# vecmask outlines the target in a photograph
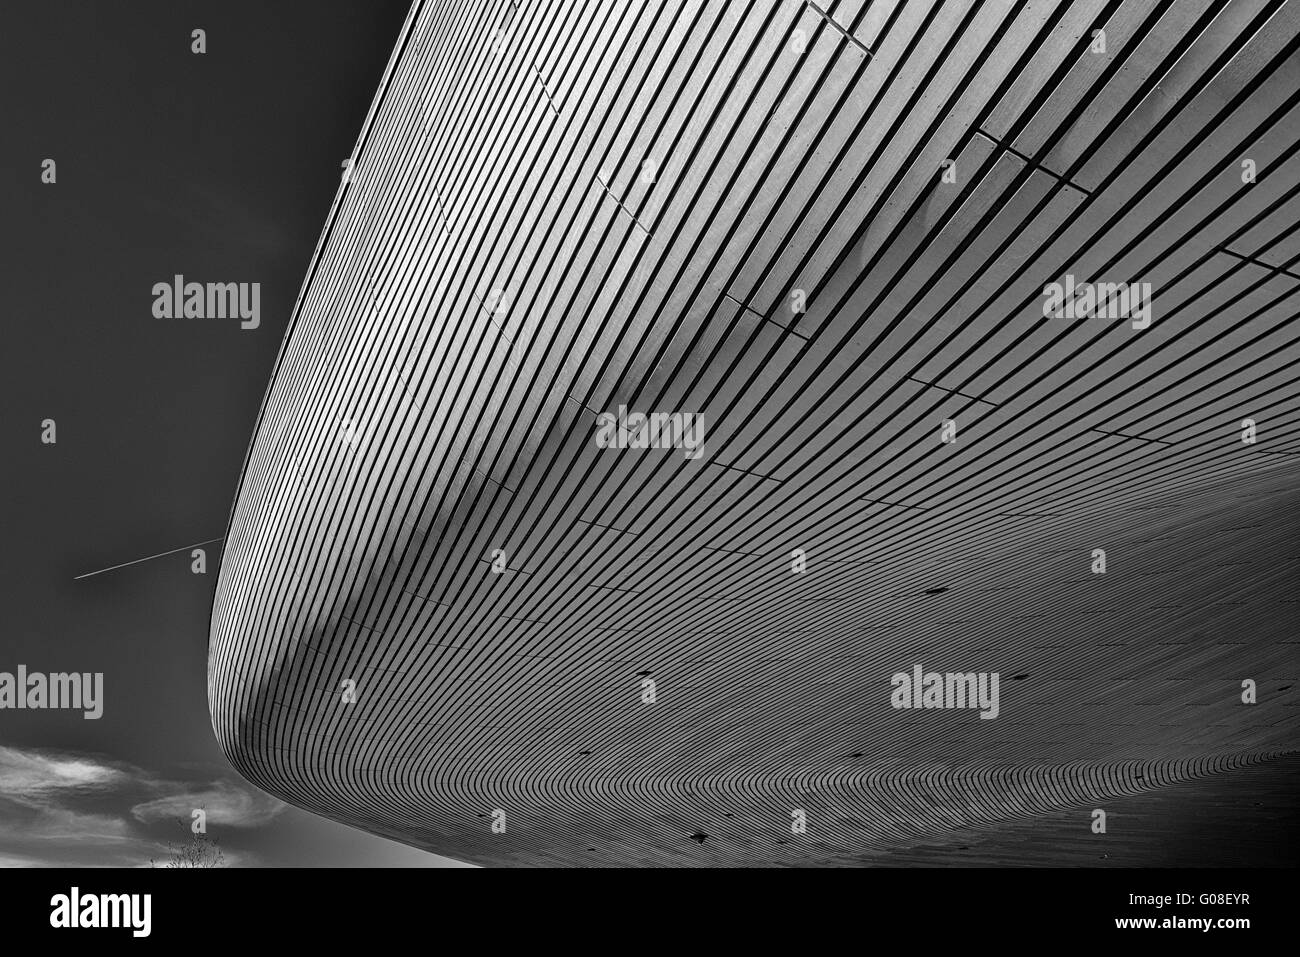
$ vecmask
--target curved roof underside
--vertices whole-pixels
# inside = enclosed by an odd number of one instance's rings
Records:
[[[209,690],[215,733],[240,772],[289,803],[468,862],[508,864],[855,864],[959,829],[1078,808],[1078,841],[1104,802],[1294,748],[1299,516],[1296,338],[1300,333],[1300,6],[1267,0],[1066,0],[1055,2],[431,1],[415,5],[342,184],[277,363],[241,480],[212,615]],[[891,707],[892,674],[924,670],[1000,673],[1000,714]],[[703,452],[598,447],[597,414],[618,409],[702,414]],[[1077,280],[1152,284],[1152,320],[1044,317],[1045,284]],[[1242,679],[1258,682],[1258,704],[1242,704]]]

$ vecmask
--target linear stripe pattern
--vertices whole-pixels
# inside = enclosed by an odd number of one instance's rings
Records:
[[[1296,343],[1300,324],[1300,8],[1277,0],[1064,0],[1058,2],[711,0],[417,2],[413,5],[317,247],[263,403],[231,517],[210,628],[209,701],[218,741],[245,777],[296,806],[442,854],[488,865],[781,865],[861,862],[924,836],[1074,807],[1260,761],[1294,746],[1299,514]],[[1000,715],[891,708],[891,674],[925,669],[1002,675]],[[1064,277],[1152,284],[1153,320],[1044,317],[1044,286]],[[701,414],[704,451],[599,448],[596,416],[620,407]],[[1242,680],[1258,683],[1258,704],[1242,703]]]

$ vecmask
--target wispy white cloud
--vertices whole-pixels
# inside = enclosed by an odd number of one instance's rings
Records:
[[[66,756],[40,751],[30,751],[0,746],[0,792],[14,799],[41,798],[68,791],[108,788],[122,782],[123,774],[119,769],[92,759]]]
[[[189,819],[194,809],[204,809],[209,824],[243,828],[258,827],[269,822],[284,810],[285,804],[261,792],[254,792],[226,781],[219,781],[206,788],[181,791],[135,805],[131,810],[132,816],[144,823],[182,818]]]

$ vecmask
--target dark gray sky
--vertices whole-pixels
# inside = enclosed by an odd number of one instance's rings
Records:
[[[32,1],[7,5],[0,40],[0,85],[5,131],[0,170],[5,301],[3,358],[3,624],[0,628],[0,670],[104,672],[104,717],[85,721],[80,712],[0,710],[0,863],[130,864],[148,861],[166,840],[187,838],[173,820],[206,805],[210,832],[236,864],[439,864],[441,859],[283,807],[238,779],[216,747],[207,713],[205,644],[220,547],[210,546],[208,574],[191,574],[189,550],[80,581],[73,576],[223,535],[238,472],[279,342],[338,182],[340,162],[349,154],[405,15],[407,0],[316,0],[312,2]],[[261,327],[245,331],[237,321],[155,319],[151,287],[177,273],[199,282],[261,282]],[[41,444],[41,421],[57,422],[57,445]],[[207,54],[191,53],[193,29],[206,30]],[[41,183],[42,160],[56,160],[57,183]]]

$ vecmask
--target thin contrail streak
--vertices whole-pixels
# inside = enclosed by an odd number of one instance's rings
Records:
[[[187,549],[222,541],[224,537],[220,537],[208,541],[195,543],[153,555],[76,576],[72,580],[79,580],[103,573],[179,552]]]

